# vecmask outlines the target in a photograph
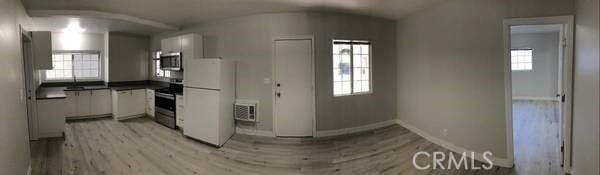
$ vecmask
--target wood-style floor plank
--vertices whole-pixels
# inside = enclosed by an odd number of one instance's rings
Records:
[[[271,138],[236,134],[221,148],[215,148],[185,137],[181,132],[164,127],[147,118],[140,118],[124,121],[117,121],[110,119],[96,119],[67,122],[64,139],[49,139],[32,142],[32,150],[33,174],[59,174],[78,175],[115,174],[153,175],[222,174],[361,174],[513,174],[512,169],[495,167],[491,170],[417,170],[412,163],[413,155],[419,151],[437,151],[450,152],[397,125],[370,131],[335,137],[317,138]],[[431,159],[421,157],[416,161],[423,164],[430,163]]]

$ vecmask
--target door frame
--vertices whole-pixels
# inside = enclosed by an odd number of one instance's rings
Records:
[[[35,69],[34,65],[33,50],[33,40],[32,36],[30,32],[24,29],[22,25],[19,25],[19,30],[20,50],[22,59],[23,67],[23,75],[24,85],[25,91],[23,95],[25,95],[26,114],[28,121],[28,132],[29,140],[38,140],[39,137],[38,132],[39,129],[37,115],[36,96],[35,92],[34,77],[33,79]],[[27,54],[24,53],[27,48]]]
[[[272,130],[275,137],[278,137],[277,130],[277,118],[276,112],[277,108],[276,97],[276,81],[277,77],[276,68],[277,67],[276,62],[276,42],[284,40],[311,40],[311,47],[312,51],[311,56],[311,72],[312,100],[311,102],[313,107],[311,112],[312,116],[312,137],[316,137],[316,104],[315,71],[315,54],[314,35],[294,35],[292,36],[278,36],[272,37],[272,78],[271,83],[272,91],[271,96],[272,94],[272,106],[273,126]]]
[[[563,51],[562,64],[563,73],[562,80],[562,93],[566,96],[564,104],[560,104],[560,108],[564,106],[564,110],[561,110],[561,116],[562,126],[560,126],[561,130],[559,135],[563,136],[560,139],[564,145],[563,157],[564,165],[562,169],[563,173],[569,173],[571,169],[572,119],[572,109],[573,65],[573,58],[574,44],[573,40],[574,36],[574,16],[554,16],[550,17],[520,18],[514,18],[504,19],[503,24],[504,52],[504,70],[505,98],[507,146],[508,160],[514,164],[513,135],[512,99],[512,83],[511,58],[510,54],[511,48],[511,40],[510,35],[511,31],[510,27],[517,25],[532,25],[555,24],[562,24],[566,25],[563,32],[566,46]]]

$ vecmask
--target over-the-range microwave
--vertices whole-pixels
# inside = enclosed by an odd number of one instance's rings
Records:
[[[182,57],[181,52],[170,52],[172,53],[168,53],[162,54],[160,56],[160,68],[161,70],[176,71],[181,71],[182,69]]]

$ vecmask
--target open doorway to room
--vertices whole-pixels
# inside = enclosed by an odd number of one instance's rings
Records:
[[[510,121],[512,125],[511,131],[515,170],[516,174],[563,174],[568,167],[570,154],[564,151],[566,147],[565,143],[570,143],[570,104],[571,80],[570,75],[572,59],[572,25],[567,21],[573,17],[550,17],[546,18],[514,19],[508,21],[509,25],[505,25],[507,34],[506,51],[506,60],[509,82],[507,82],[509,99],[507,103],[511,108],[507,113],[511,114]],[[564,19],[567,22],[559,22]]]

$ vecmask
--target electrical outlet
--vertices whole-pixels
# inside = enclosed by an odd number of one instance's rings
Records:
[[[448,135],[447,130],[447,128],[444,128],[443,131],[443,136],[447,136]]]

